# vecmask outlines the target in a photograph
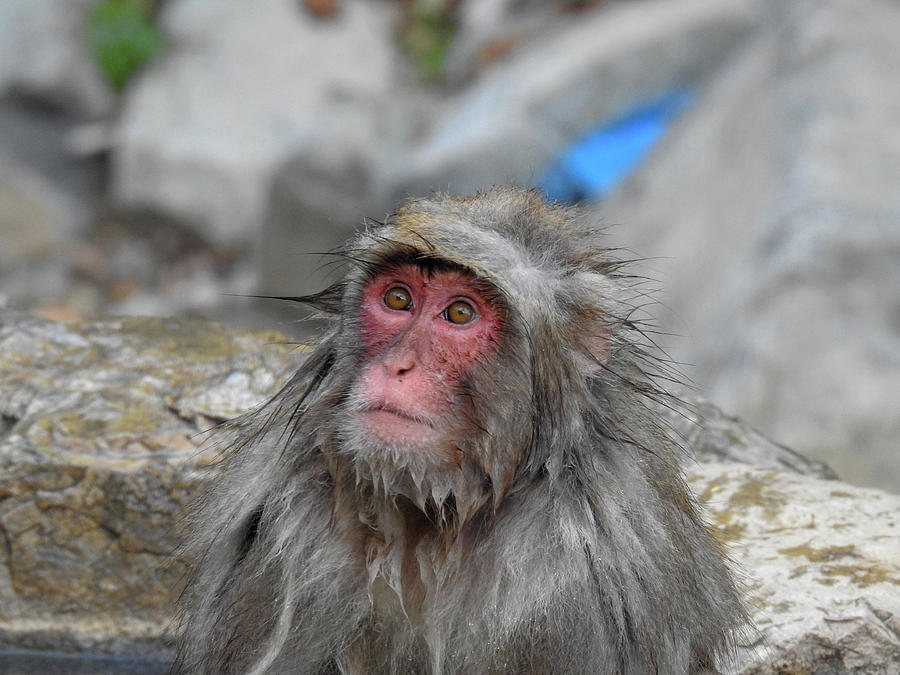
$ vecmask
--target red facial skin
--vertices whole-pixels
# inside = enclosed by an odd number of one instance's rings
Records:
[[[368,432],[381,441],[394,446],[417,446],[445,440],[452,436],[452,423],[444,417],[450,410],[460,382],[474,363],[495,347],[501,324],[499,309],[489,301],[471,276],[461,271],[439,271],[425,273],[416,265],[404,265],[378,274],[369,281],[363,292],[360,311],[361,332],[367,358],[359,381],[364,424]],[[476,312],[467,323],[453,323],[445,311],[458,300],[468,303]],[[407,309],[394,309],[385,304],[385,293],[396,287],[405,289],[411,301]]]

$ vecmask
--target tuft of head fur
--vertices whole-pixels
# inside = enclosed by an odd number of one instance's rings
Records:
[[[682,673],[712,670],[746,616],[722,552],[708,532],[683,481],[665,424],[653,406],[669,400],[661,385],[673,374],[655,355],[639,316],[646,292],[603,245],[603,233],[576,209],[547,203],[537,191],[502,188],[462,199],[440,195],[407,203],[383,224],[372,225],[341,252],[353,264],[344,278],[324,292],[304,299],[332,319],[332,327],[283,390],[262,408],[232,425],[221,477],[192,517],[189,551],[200,560],[183,601],[186,617],[176,665],[177,672],[408,673]],[[504,317],[499,348],[473,367],[455,401],[472,433],[459,441],[458,463],[440,462],[427,454],[374,445],[357,424],[353,388],[364,359],[359,340],[358,307],[365,281],[385,266],[404,263],[463,269],[488,287]]]

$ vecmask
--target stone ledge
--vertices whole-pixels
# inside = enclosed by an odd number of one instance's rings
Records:
[[[6,311],[0,315],[0,566],[0,648],[139,653],[162,646],[168,637],[172,603],[184,573],[183,563],[172,559],[177,515],[202,486],[211,452],[202,448],[210,428],[264,401],[275,391],[296,361],[297,349],[278,334],[226,329],[210,322],[148,319],[114,319],[68,326]]]

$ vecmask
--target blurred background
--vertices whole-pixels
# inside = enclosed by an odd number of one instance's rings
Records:
[[[610,246],[624,247],[637,271],[660,281],[654,313],[669,334],[663,343],[701,393],[782,443],[828,462],[848,481],[900,491],[900,3],[888,0],[0,0],[0,304],[63,322],[111,314],[209,317],[230,324],[272,327],[298,338],[310,330],[299,309],[287,303],[245,297],[252,294],[297,295],[319,289],[336,275],[325,254],[368,219],[383,220],[402,199],[441,190],[463,194],[506,182],[541,188],[552,199],[581,204],[609,226]]]

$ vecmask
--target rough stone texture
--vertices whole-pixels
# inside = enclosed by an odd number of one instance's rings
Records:
[[[796,1],[771,4],[766,25],[751,45],[725,69],[673,135],[617,197],[599,207],[609,222],[625,224],[611,231],[620,242],[652,260],[646,273],[661,280],[662,298],[680,320],[669,328],[692,337],[672,356],[697,367],[689,374],[715,403],[738,414],[766,433],[805,453],[824,459],[849,481],[900,490],[900,282],[900,88],[896,85],[899,66],[900,4],[885,0]]]
[[[294,0],[263,0],[252,3],[236,3],[231,0],[178,0],[168,3],[160,19],[167,38],[167,52],[129,90],[117,128],[113,164],[112,194],[119,203],[133,207],[146,206],[184,219],[217,243],[245,241],[258,232],[271,176],[281,162],[297,153],[327,173],[339,167],[370,162],[368,140],[377,135],[375,111],[388,106],[388,87],[393,80],[394,60],[388,6],[379,0],[346,0],[335,18],[317,19]]]
[[[751,675],[795,673],[897,673],[900,655],[900,496],[789,472],[779,472],[757,467],[709,464],[700,471],[688,471],[690,483],[709,512],[714,532],[742,570],[757,633],[741,641],[736,662],[725,671]]]
[[[5,311],[0,318],[0,670],[13,663],[13,672],[32,672],[43,657],[10,655],[2,650],[29,649],[165,655],[172,606],[184,564],[171,558],[174,519],[186,501],[208,481],[212,449],[199,450],[211,425],[249,409],[274,392],[303,353],[274,333],[252,333],[195,320],[123,319],[64,325]],[[888,673],[900,655],[900,497],[819,478],[829,470],[771,442],[697,398],[676,426],[686,445],[703,461],[684,464],[689,480],[706,507],[714,531],[740,566],[759,631],[742,638],[737,658],[726,673]],[[704,428],[695,427],[693,416],[709,419]],[[65,668],[92,666],[67,661]]]
[[[111,111],[114,100],[112,92],[95,67],[85,46],[84,31],[84,20],[89,8],[96,4],[94,0],[0,0],[0,97],[12,91],[39,97],[88,115],[101,115]]]
[[[198,490],[209,454],[198,451],[212,425],[257,405],[272,393],[297,353],[278,334],[243,332],[200,321],[124,319],[68,326],[7,312],[0,315],[0,575],[0,649],[13,647],[50,650],[129,651],[158,648],[170,620],[171,605],[184,565],[171,561],[175,520],[181,508]]]

